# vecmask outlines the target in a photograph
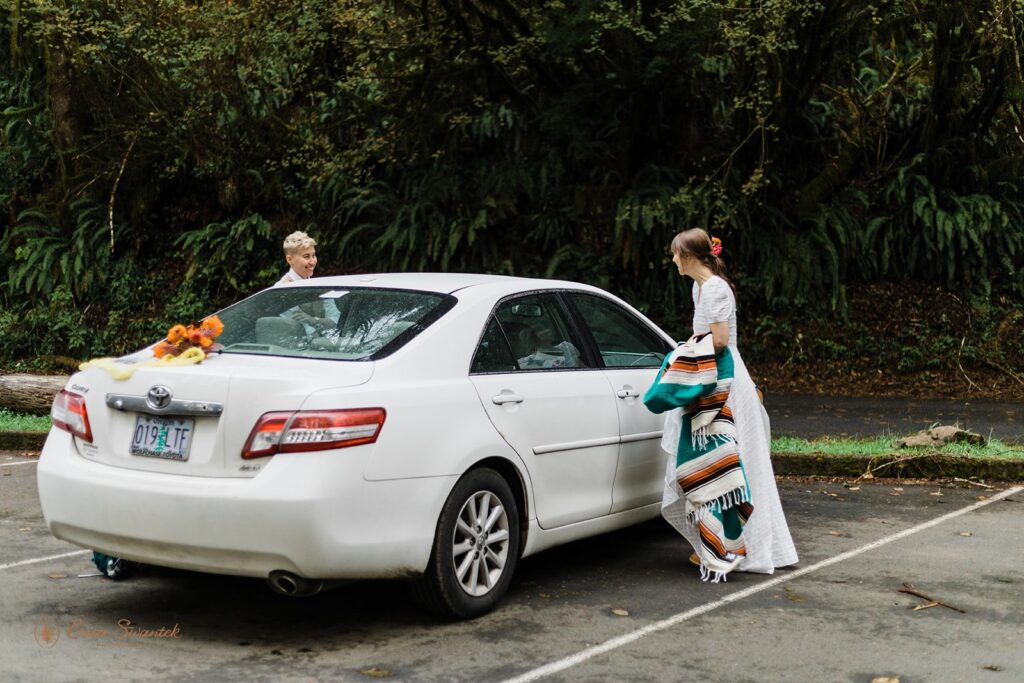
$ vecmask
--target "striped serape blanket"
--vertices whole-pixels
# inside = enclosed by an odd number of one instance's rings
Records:
[[[704,581],[720,582],[746,555],[742,529],[752,511],[749,488],[740,458],[732,414],[726,403],[734,374],[734,363],[728,347],[715,354],[711,333],[693,337],[666,360],[657,378],[644,397],[644,403],[652,412],[660,413],[677,408],[682,408],[680,436],[668,485],[682,495],[670,495],[667,487],[662,512],[673,525],[681,516],[690,530],[696,529],[700,542],[696,549],[701,561],[701,576]],[[684,515],[679,515],[678,506],[683,506]]]

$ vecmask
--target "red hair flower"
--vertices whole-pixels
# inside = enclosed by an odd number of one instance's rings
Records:
[[[710,250],[711,254],[717,257],[721,254],[722,250],[722,244],[721,240],[717,237],[712,237],[711,240],[712,245]]]

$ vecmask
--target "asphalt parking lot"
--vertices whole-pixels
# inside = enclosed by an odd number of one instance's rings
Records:
[[[356,582],[307,599],[290,599],[271,593],[262,581],[152,568],[121,583],[94,576],[88,553],[48,535],[35,494],[35,460],[0,453],[0,679],[18,681],[162,680],[244,681],[508,681],[869,681],[878,676],[898,676],[900,681],[1024,681],[1024,493],[1018,487],[960,488],[880,482],[852,487],[812,480],[782,481],[779,486],[802,563],[770,576],[735,574],[726,585],[701,584],[680,538],[660,520],[554,549],[523,561],[506,602],[495,612],[473,622],[443,623],[421,613],[396,582]],[[904,583],[944,604],[931,605],[928,599],[898,591]]]

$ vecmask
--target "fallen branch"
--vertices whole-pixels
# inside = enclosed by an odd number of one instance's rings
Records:
[[[994,487],[989,485],[963,478],[957,477],[953,477],[953,481],[968,483],[977,486],[983,487],[987,489],[993,489]]]
[[[874,477],[874,473],[889,466],[913,460],[935,456],[937,453],[929,452],[908,456],[880,464],[876,467],[870,467],[874,461],[874,457],[869,463],[868,469],[855,480],[854,483],[863,479]]]
[[[912,584],[904,582],[898,592],[909,594],[913,595],[927,601],[926,605],[919,605],[913,609],[923,609],[934,606],[940,605],[961,613],[966,614],[965,610],[955,607],[915,589]]]

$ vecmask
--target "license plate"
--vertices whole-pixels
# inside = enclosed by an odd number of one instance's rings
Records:
[[[168,418],[145,415],[137,415],[129,452],[133,455],[160,458],[183,461],[187,460],[195,420],[188,418]]]

